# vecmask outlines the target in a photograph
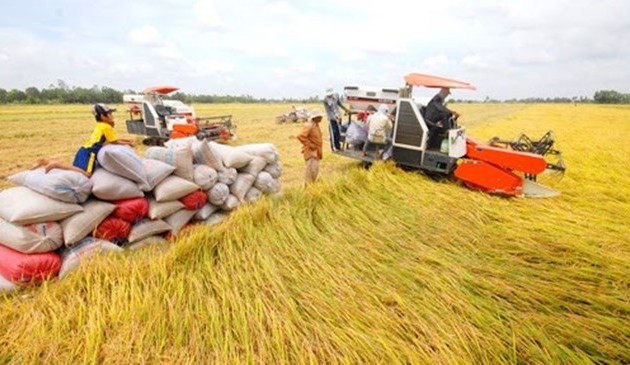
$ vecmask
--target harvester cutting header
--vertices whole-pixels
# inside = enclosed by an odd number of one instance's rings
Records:
[[[142,143],[149,145],[161,145],[169,139],[196,136],[199,140],[226,141],[231,140],[234,136],[232,132],[234,128],[231,115],[226,115],[206,117],[197,117],[193,108],[178,100],[171,100],[164,97],[180,89],[173,86],[158,86],[145,89],[141,95],[123,95],[123,102],[128,105],[129,118],[126,122],[128,133],[146,136]]]
[[[365,110],[371,105],[375,111],[380,104],[391,105],[393,124],[390,142],[383,144],[376,144],[365,141],[371,148],[365,148],[363,144],[348,140],[347,135],[341,150],[335,152],[336,154],[362,161],[369,164],[383,156],[390,158],[401,166],[420,170],[432,175],[453,176],[464,182],[469,188],[510,196],[548,197],[559,195],[557,191],[536,182],[537,176],[548,171],[563,173],[565,169],[560,152],[552,148],[555,142],[553,132],[549,131],[539,140],[534,140],[523,134],[513,141],[508,141],[495,137],[488,144],[467,136],[465,128],[457,125],[457,113],[446,123],[437,126],[426,119],[427,106],[416,102],[412,97],[412,89],[416,86],[447,89],[465,89],[476,90],[475,86],[467,82],[415,73],[404,76],[405,86],[394,93],[396,89],[386,88],[378,90],[350,86],[345,88],[346,98],[351,107],[351,113]],[[554,161],[548,163],[545,157]],[[378,153],[381,148],[384,154]]]

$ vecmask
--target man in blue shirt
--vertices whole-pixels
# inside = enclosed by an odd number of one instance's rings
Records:
[[[341,122],[341,116],[339,110],[341,107],[347,114],[349,110],[341,103],[338,93],[334,93],[333,88],[328,88],[326,91],[326,95],[324,99],[324,104],[327,115],[329,121],[329,125],[331,142],[331,147],[334,152],[340,149],[340,135],[339,126]]]

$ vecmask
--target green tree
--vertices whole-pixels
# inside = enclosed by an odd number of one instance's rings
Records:
[[[26,94],[22,91],[17,89],[11,89],[7,94],[7,102],[10,103],[17,103],[24,102],[27,98]]]

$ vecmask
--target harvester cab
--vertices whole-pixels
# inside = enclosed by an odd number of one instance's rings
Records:
[[[235,128],[232,124],[231,115],[227,115],[208,117],[197,117],[193,108],[178,100],[168,99],[164,97],[176,91],[178,87],[168,86],[159,86],[145,89],[141,95],[123,95],[123,102],[128,105],[129,118],[126,122],[128,133],[146,136],[142,143],[149,145],[161,145],[169,139],[196,136],[199,140],[227,141],[235,137],[231,131]]]
[[[376,151],[364,147],[362,143],[348,143],[347,134],[341,150],[334,152],[339,155],[361,161],[365,164],[370,164],[379,159],[391,159],[399,165],[408,168],[420,170],[434,176],[454,176],[463,181],[467,187],[493,193],[510,196],[548,197],[559,195],[556,191],[535,182],[536,176],[554,167],[564,172],[564,163],[547,163],[544,156],[550,153],[561,159],[560,152],[552,148],[554,142],[553,133],[549,132],[537,143],[526,137],[512,144],[496,137],[495,143],[483,143],[467,136],[465,128],[457,124],[456,116],[449,128],[429,128],[424,115],[425,105],[412,97],[412,87],[419,86],[434,88],[467,89],[476,90],[475,86],[465,82],[434,76],[412,73],[404,77],[405,86],[398,90],[392,115],[393,123],[390,142],[384,145],[376,145]],[[346,88],[347,101],[352,110],[362,110],[371,105],[374,109],[381,103],[392,104],[391,98],[384,97],[384,93],[371,93],[368,89]],[[525,138],[531,143],[527,145]]]

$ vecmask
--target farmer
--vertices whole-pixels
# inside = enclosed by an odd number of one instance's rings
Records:
[[[390,142],[391,138],[392,122],[390,118],[388,105],[384,104],[381,104],[378,109],[377,113],[370,115],[367,120],[368,130],[367,142],[364,145],[363,150],[363,154],[366,155],[369,144],[386,145]]]
[[[334,152],[340,149],[340,134],[339,125],[341,121],[341,117],[339,111],[339,106],[347,113],[350,111],[341,103],[340,98],[338,94],[334,92],[332,88],[328,88],[326,91],[326,95],[324,99],[324,104],[327,115],[329,121],[329,125],[331,142],[331,147]]]
[[[453,118],[458,118],[460,114],[447,108],[444,104],[446,98],[450,93],[450,88],[441,88],[438,94],[433,97],[428,104],[425,111],[424,118],[429,128],[429,147],[435,147],[440,145],[439,136],[442,131],[453,128]]]
[[[302,131],[297,137],[302,145],[302,152],[306,163],[305,184],[308,185],[316,181],[319,169],[319,160],[321,160],[323,156],[323,144],[321,131],[319,125],[324,115],[317,111],[311,114],[310,121],[306,123]]]
[[[91,109],[97,123],[89,141],[77,151],[72,165],[63,164],[57,161],[42,158],[38,160],[32,169],[44,166],[45,172],[48,172],[53,169],[61,169],[83,173],[86,177],[90,177],[94,169],[98,152],[105,144],[122,144],[134,147],[134,141],[127,139],[118,139],[114,129],[115,123],[113,114],[116,110],[109,107],[103,103],[96,103]]]

